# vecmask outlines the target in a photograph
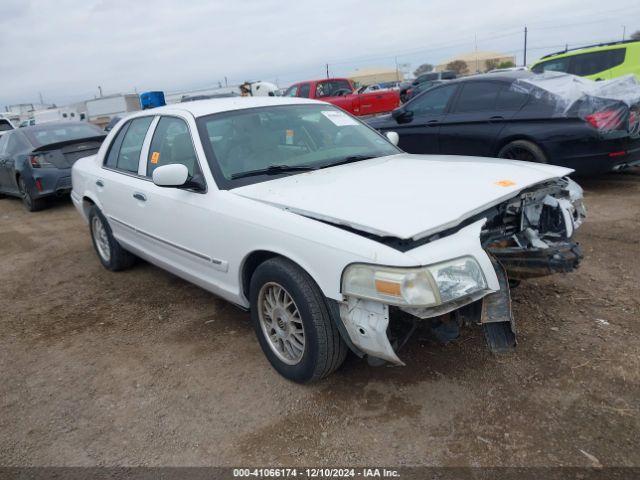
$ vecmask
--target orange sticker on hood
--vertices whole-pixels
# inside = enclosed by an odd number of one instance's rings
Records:
[[[512,186],[517,184],[514,181],[510,180],[501,180],[496,182],[495,181],[495,185],[503,187],[507,187]]]

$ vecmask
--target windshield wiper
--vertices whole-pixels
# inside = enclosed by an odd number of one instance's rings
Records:
[[[352,155],[354,156],[349,156],[335,162],[324,165],[318,168],[326,168],[334,166],[357,162],[370,159],[377,157],[374,155]]]
[[[271,165],[265,168],[236,173],[231,175],[231,179],[235,179],[247,177],[251,176],[266,175],[274,175],[282,173],[294,172],[301,171],[308,171],[315,170],[315,167],[307,166],[274,165]]]

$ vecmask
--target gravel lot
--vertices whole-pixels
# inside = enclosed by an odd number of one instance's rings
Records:
[[[408,364],[407,368],[373,367],[352,356],[334,376],[312,386],[297,386],[276,375],[261,352],[246,313],[175,276],[142,262],[128,272],[110,273],[101,267],[91,245],[88,230],[67,199],[36,215],[26,213],[17,199],[0,199],[0,465],[287,465],[502,465],[543,466],[640,465],[640,195],[640,170],[583,181],[590,216],[578,235],[586,255],[580,271],[525,283],[513,291],[515,316],[519,323],[519,345],[515,354],[497,357],[487,353],[480,329],[465,330],[461,338],[446,346],[435,344],[421,331],[400,355]]]

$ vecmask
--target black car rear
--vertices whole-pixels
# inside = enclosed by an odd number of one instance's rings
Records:
[[[509,158],[560,165],[575,169],[579,174],[596,174],[624,167],[640,161],[639,110],[636,105],[629,106],[624,102],[585,96],[578,99],[568,99],[521,81],[533,76],[528,72],[513,72],[508,74],[481,75],[450,81],[432,88],[416,97],[389,115],[369,120],[370,125],[382,131],[397,131],[400,136],[400,147],[410,153],[431,153]]]
[[[82,122],[53,122],[8,132],[0,141],[0,192],[21,197],[29,211],[37,210],[43,206],[43,199],[50,196],[68,194],[71,189],[71,168],[78,159],[96,154],[106,134],[94,125]]]

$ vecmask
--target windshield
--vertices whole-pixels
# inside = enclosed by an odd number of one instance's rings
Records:
[[[347,161],[397,154],[401,151],[376,132],[336,107],[319,104],[283,105],[240,110],[212,115],[198,119],[200,133],[210,164],[220,188],[228,188],[270,179],[276,174],[292,174],[309,169],[321,168]],[[251,178],[242,174],[251,172]],[[268,169],[263,175],[255,174]]]
[[[95,137],[102,135],[107,135],[101,129],[91,124],[85,123],[61,123],[51,122],[51,123],[33,127],[23,131],[35,147],[72,140]]]

